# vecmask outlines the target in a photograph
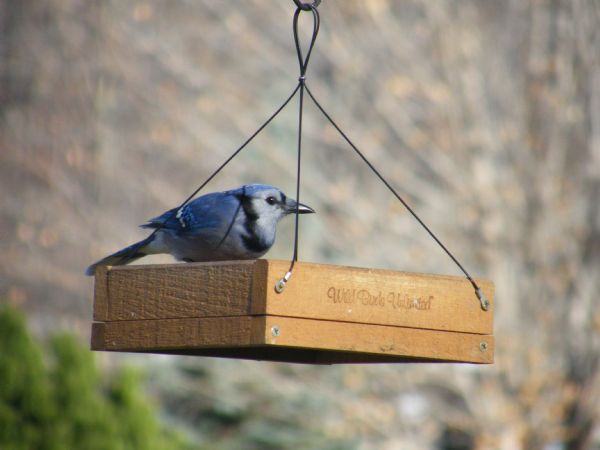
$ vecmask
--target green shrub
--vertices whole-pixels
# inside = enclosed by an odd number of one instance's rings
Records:
[[[53,338],[49,347],[47,362],[43,356],[44,348],[32,339],[28,332],[22,315],[9,306],[0,306],[0,448],[16,450],[58,450],[79,448],[89,450],[176,450],[188,448],[181,436],[165,429],[156,418],[156,411],[143,395],[139,374],[129,369],[122,370],[104,384],[95,366],[92,353],[80,345],[72,335],[61,335]]]

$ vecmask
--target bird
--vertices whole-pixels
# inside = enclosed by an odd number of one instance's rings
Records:
[[[147,255],[169,253],[178,260],[186,262],[197,262],[252,259],[261,258],[272,246],[276,237],[276,228],[279,221],[290,214],[307,214],[316,212],[312,208],[286,196],[281,190],[270,185],[260,184],[248,184],[235,189],[205,194],[180,207],[171,209],[139,226],[153,231],[149,236],[90,265],[85,272],[87,276],[93,276],[98,266],[126,265]]]

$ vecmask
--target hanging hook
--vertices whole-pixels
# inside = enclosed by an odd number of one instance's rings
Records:
[[[306,72],[311,54],[312,50],[313,50],[320,26],[320,17],[315,4],[320,3],[320,0],[314,0],[312,5],[310,5],[300,2],[300,0],[294,0],[297,4],[301,4],[307,6],[305,10],[301,5],[297,8],[293,18],[293,32],[300,70],[300,76],[299,80],[301,84],[304,84]],[[313,30],[309,46],[305,58],[303,55],[300,42],[298,27],[298,19],[302,10],[308,11],[309,9],[313,15]]]
[[[305,11],[307,11],[311,9],[312,8],[316,8],[320,5],[321,1],[322,0],[313,0],[312,4],[307,2],[306,3],[301,1],[302,0],[293,0],[297,7]]]

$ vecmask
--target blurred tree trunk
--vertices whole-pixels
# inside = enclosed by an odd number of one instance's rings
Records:
[[[530,303],[526,308],[531,320],[540,323],[539,336],[546,341],[544,354],[548,361],[539,368],[547,372],[548,384],[559,383],[539,390],[538,404],[529,410],[530,418],[539,415],[547,397],[555,397],[554,405],[548,404],[550,423],[556,421],[556,425],[549,427],[530,425],[525,438],[524,449],[542,448],[550,442],[563,441],[568,450],[582,450],[590,448],[590,435],[598,423],[598,404],[600,400],[598,318],[600,223],[598,200],[600,179],[600,6],[595,0],[553,0],[530,3],[529,55],[527,76],[528,136],[532,158],[528,177],[531,182],[527,187],[528,232],[524,234],[527,251],[526,260],[538,279],[523,288],[523,302]],[[563,373],[555,379],[556,370]],[[555,389],[558,395],[549,393]]]

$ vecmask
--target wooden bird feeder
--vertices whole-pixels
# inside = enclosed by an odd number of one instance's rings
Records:
[[[299,202],[302,122],[302,104],[305,92],[329,122],[357,154],[464,272],[467,278],[407,273],[304,263],[297,262],[298,219],[295,226],[294,276],[279,294],[275,289],[276,284],[291,267],[289,262],[262,260],[139,266],[97,267],[91,349],[99,350],[175,354],[319,364],[390,362],[445,362],[492,363],[494,351],[493,326],[493,282],[483,280],[473,281],[458,261],[352,142],[315,98],[308,86],[305,74],[319,28],[318,0],[308,4],[294,0],[297,7],[293,21],[294,38],[300,69],[298,84],[288,99],[201,185],[173,213],[179,211],[257,135],[279,114],[296,94],[300,94],[296,196]],[[299,42],[298,18],[301,11],[310,11],[313,19],[312,38],[304,55]]]
[[[297,262],[294,275],[281,294],[273,287],[289,267],[289,262],[270,260],[252,260],[207,263],[98,267],[95,283],[94,320],[91,343],[92,350],[174,354],[318,364],[392,362],[462,362],[488,364],[493,362],[494,349],[493,328],[494,283],[484,280],[476,281],[491,303],[488,311],[483,311],[470,283],[465,278],[346,267]]]

